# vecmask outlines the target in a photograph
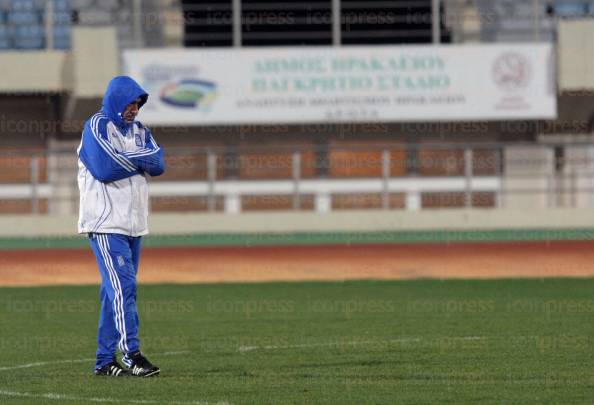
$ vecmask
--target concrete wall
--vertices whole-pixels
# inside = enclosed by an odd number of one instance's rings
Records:
[[[115,27],[74,27],[72,35],[72,51],[54,50],[46,50],[22,52],[18,51],[6,51],[0,52],[0,66],[6,67],[0,76],[0,93],[11,93],[30,92],[38,94],[70,91],[77,97],[98,97],[102,95],[108,81],[115,75],[119,73],[119,52]]]
[[[73,30],[73,45],[72,49],[73,57],[73,81],[71,89],[76,97],[84,98],[97,97],[102,97],[109,80],[120,72],[119,56],[119,52],[116,32],[114,27],[78,27]]]
[[[3,68],[0,77],[0,92],[6,93],[21,92],[32,92],[37,93],[50,92],[59,92],[65,90],[66,76],[66,65],[68,52],[56,50],[46,50],[42,51],[21,52],[17,51],[6,51],[0,52],[0,64]]]
[[[425,211],[413,213],[402,211],[356,211],[322,214],[306,212],[286,213],[249,213],[238,215],[210,214],[155,214],[150,217],[151,234],[166,235],[204,233],[255,233],[326,232],[358,232],[416,230],[472,230],[523,229],[565,229],[594,228],[594,209],[541,209],[507,210],[453,209],[451,210]],[[77,217],[73,216],[46,216],[0,216],[0,237],[15,237],[72,236],[76,234]]]
[[[503,193],[501,197],[501,206],[505,208],[523,209],[530,210],[555,206],[548,191],[552,189],[554,180],[554,152],[552,148],[539,148],[532,146],[509,146],[504,149],[504,162]]]
[[[558,82],[560,91],[566,91],[588,89],[594,89],[594,19],[588,19],[586,20],[560,20],[558,24]]]

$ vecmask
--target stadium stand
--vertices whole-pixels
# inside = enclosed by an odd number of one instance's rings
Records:
[[[283,131],[270,131],[270,126],[230,126],[230,130],[203,126],[183,127],[177,135],[157,126],[152,129],[160,140],[165,138],[169,152],[167,176],[156,179],[152,207],[155,211],[225,211],[238,206],[240,211],[297,209],[301,210],[371,208],[495,207],[501,204],[498,196],[504,184],[516,184],[504,176],[515,167],[505,141],[533,143],[546,132],[528,122],[521,122],[527,131],[511,130],[485,123],[476,131],[443,130],[442,126],[411,132],[410,125],[383,124],[378,132],[362,126],[345,134],[345,126],[289,126]],[[119,0],[0,0],[0,50],[34,51],[49,48],[66,51],[73,47],[73,31],[83,27],[100,30],[108,26],[115,29],[118,47],[112,60],[119,59],[119,49],[183,44],[188,47],[236,47],[232,1],[150,0],[139,2]],[[572,35],[559,39],[559,24],[594,15],[594,1],[575,1],[445,0],[440,9],[440,42],[571,42]],[[332,2],[328,0],[275,2],[260,0],[242,0],[239,36],[242,46],[274,46],[329,45],[334,43]],[[389,1],[342,0],[340,10],[340,45],[390,44],[415,44],[431,42],[431,0]],[[0,165],[13,167],[0,178],[0,183],[15,186],[13,194],[22,196],[22,203],[31,202],[26,190],[18,188],[34,176],[40,185],[36,201],[27,206],[34,211],[53,210],[52,196],[47,185],[65,190],[72,185],[71,149],[76,145],[80,128],[64,128],[58,125],[48,132],[31,127],[32,143],[46,148],[11,161],[12,151],[0,158]],[[81,119],[96,109],[100,100],[96,90],[81,94],[69,116],[70,88],[66,86],[51,95],[0,95],[1,111],[15,122],[25,122],[31,115],[38,121],[57,122]],[[560,120],[575,122],[594,116],[588,105],[588,91],[567,98],[559,88]],[[551,152],[534,151],[534,159],[547,158],[538,175],[550,183],[551,176],[568,171],[558,144]],[[411,182],[424,179],[443,186],[444,190],[420,191],[418,196],[387,191],[387,181],[396,181],[401,189],[414,190]],[[246,184],[266,191],[251,192],[249,187],[237,196],[224,188],[214,193],[215,184],[223,182],[233,185]],[[448,192],[454,181],[470,183],[470,178],[486,181],[482,190],[460,189]],[[18,143],[23,131],[0,127],[4,143]],[[193,190],[198,183],[207,185],[212,195],[183,194],[180,189]],[[381,179],[382,186],[371,191],[357,191],[357,186]],[[76,193],[65,193],[61,198],[73,200],[65,210],[76,210]],[[328,191],[317,180],[346,184]],[[57,150],[66,150],[65,158],[47,157]],[[91,75],[80,80],[83,87],[97,79]],[[577,133],[590,134],[592,129],[579,127]],[[16,205],[2,204],[3,210],[16,210]],[[555,136],[559,133],[554,125],[547,131]],[[305,190],[295,186],[298,182],[308,183]],[[288,188],[295,187],[296,192],[280,193]],[[575,88],[582,89],[584,84],[576,80]],[[579,77],[569,72],[562,77]],[[93,35],[87,31],[85,41]]]
[[[540,40],[541,41],[550,41],[553,37],[553,21],[547,13],[547,3],[541,2],[535,7],[533,3],[524,1],[490,0],[477,0],[476,4],[477,6],[479,15],[484,16],[482,23],[481,40],[485,42],[516,42]]]
[[[550,12],[555,16],[568,18],[583,17],[589,15],[594,15],[594,2],[588,1],[557,0],[552,3],[549,7]]]
[[[139,2],[140,10],[135,9],[134,2],[119,0],[2,0],[0,4],[0,49],[40,49],[46,47],[69,50],[72,26],[116,26],[120,47],[159,46],[176,43],[177,32],[183,25],[185,46],[233,46],[233,18],[232,1],[150,0]],[[461,37],[452,31],[464,29],[460,24],[452,24],[449,20],[458,21],[461,15],[474,8],[480,21],[480,41],[493,42],[536,40],[544,41],[553,39],[555,18],[573,18],[594,15],[594,2],[566,0],[529,2],[502,0],[451,0],[444,2],[440,12],[441,42],[448,42]],[[331,1],[319,0],[304,2],[277,3],[258,0],[244,0],[241,4],[241,42],[243,46],[289,45],[329,45],[333,43]],[[341,44],[431,43],[431,0],[399,2],[343,0],[341,4],[340,28]],[[453,10],[456,15],[446,13],[447,9]]]
[[[119,47],[162,46],[164,40],[162,32],[164,26],[170,28],[171,24],[179,24],[181,19],[171,18],[169,11],[176,2],[151,0],[138,1],[140,8],[136,10],[132,1],[114,0],[3,0],[0,4],[0,50],[20,49],[27,50],[36,50],[45,48],[60,49],[70,49],[72,26],[88,26],[92,27],[113,26],[117,28]]]

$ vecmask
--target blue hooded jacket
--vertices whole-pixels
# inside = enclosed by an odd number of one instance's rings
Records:
[[[81,143],[78,149],[78,155],[82,162],[95,178],[102,182],[111,182],[140,174],[147,173],[152,176],[159,176],[164,172],[165,166],[162,148],[155,142],[150,131],[137,121],[127,124],[121,116],[127,105],[139,98],[141,99],[140,107],[146,103],[148,95],[132,78],[125,76],[117,76],[110,81],[103,99],[102,110],[85,122]],[[126,134],[133,124],[143,130],[145,135],[144,146],[132,152],[121,152],[116,150],[110,142],[107,126],[110,121],[117,126],[122,134]]]
[[[127,131],[131,124],[126,123],[122,118],[122,114],[127,106],[138,98],[142,99],[139,107],[145,104],[148,98],[148,94],[131,78],[127,76],[116,76],[109,83],[103,99],[102,108],[102,112],[123,131]]]

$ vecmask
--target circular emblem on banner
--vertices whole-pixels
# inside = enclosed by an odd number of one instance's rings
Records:
[[[493,78],[498,87],[504,90],[509,91],[519,90],[525,88],[530,82],[532,74],[530,63],[528,59],[519,53],[511,52],[506,52],[498,57],[494,62],[492,70]]]

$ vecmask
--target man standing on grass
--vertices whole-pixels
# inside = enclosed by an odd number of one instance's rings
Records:
[[[160,369],[149,362],[139,350],[138,328],[139,324],[136,301],[136,279],[140,256],[142,236],[148,234],[147,222],[148,212],[148,188],[146,175],[159,176],[164,172],[163,150],[155,141],[150,131],[135,119],[140,109],[147,101],[148,95],[134,80],[126,76],[119,76],[111,79],[104,96],[102,109],[88,120],[85,124],[78,152],[78,182],[80,197],[78,232],[87,234],[101,274],[102,282],[100,290],[101,310],[98,331],[98,347],[94,374],[109,376],[132,376],[147,377],[159,374]],[[125,369],[116,361],[116,347],[121,351]]]

